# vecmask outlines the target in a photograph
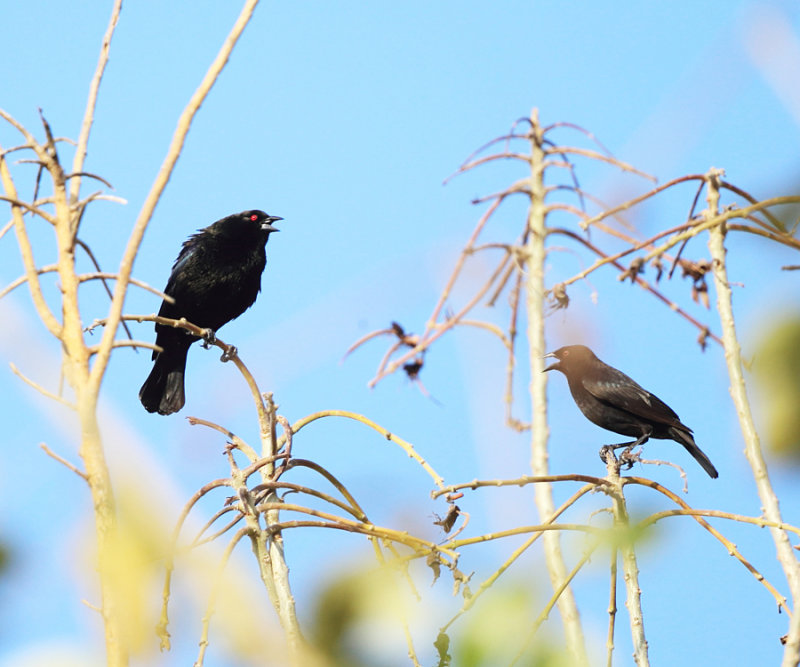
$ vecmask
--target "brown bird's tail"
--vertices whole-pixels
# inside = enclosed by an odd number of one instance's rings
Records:
[[[669,432],[672,438],[683,446],[701,466],[711,478],[718,478],[718,472],[704,452],[697,446],[690,432],[679,429],[675,427],[670,427]]]

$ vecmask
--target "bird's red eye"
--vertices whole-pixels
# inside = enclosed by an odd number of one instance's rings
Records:
[[[251,214],[250,216],[250,220],[252,221],[256,221],[258,219],[258,215],[256,214]]]

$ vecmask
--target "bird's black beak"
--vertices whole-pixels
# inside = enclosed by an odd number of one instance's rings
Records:
[[[552,370],[559,370],[560,366],[559,365],[560,361],[556,362],[544,368],[542,372],[546,372]],[[544,355],[543,359],[552,358],[557,358],[554,353],[549,353]]]
[[[276,232],[281,231],[274,227],[271,223],[278,221],[283,220],[283,218],[278,216],[269,216],[261,225],[261,230],[271,232]]]

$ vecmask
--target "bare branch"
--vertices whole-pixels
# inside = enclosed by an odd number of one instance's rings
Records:
[[[32,247],[20,206],[12,204],[12,216],[18,244],[22,258],[26,276],[34,305],[40,318],[50,333],[57,338],[61,338],[62,332],[62,326],[50,309],[44,297],[39,280]],[[5,159],[0,158],[0,176],[6,193],[13,199],[18,199],[16,189]],[[0,109],[0,117],[6,118],[13,125],[17,122],[12,119]]]
[[[16,288],[23,284],[28,280],[27,276],[21,276],[10,283],[2,290],[0,290],[0,300]],[[36,270],[37,275],[41,275],[45,273],[54,272],[58,270],[58,266],[54,264],[51,264]]]
[[[84,480],[88,482],[88,475],[73,464],[54,452],[44,443],[40,443],[40,447],[46,454],[72,471]]]
[[[652,182],[657,182],[656,177],[639,170],[628,164],[609,155],[590,150],[573,147],[558,146],[557,148],[549,149],[545,149],[545,155],[554,154],[572,154],[607,163],[627,172],[632,173]]]
[[[325,417],[341,417],[357,421],[380,433],[388,440],[400,446],[406,453],[410,457],[420,464],[432,478],[437,487],[443,487],[443,480],[430,465],[419,455],[411,444],[369,419],[359,414],[342,410],[324,410],[308,416],[292,424],[292,430],[295,434],[301,429],[312,422]],[[278,443],[279,448],[283,438],[281,438]]]
[[[38,208],[37,204],[44,203],[50,203],[49,198],[30,204],[15,197],[11,197],[0,195],[0,201],[5,201],[19,207],[23,208],[27,211],[39,216],[48,222],[52,225],[56,225],[56,220],[54,217]]]
[[[58,395],[46,389],[34,381],[28,378],[19,371],[15,364],[9,363],[12,372],[25,382],[27,384],[45,396],[73,410],[77,411],[77,406]]]
[[[721,345],[722,341],[718,336],[710,332],[709,327],[701,323],[678,305],[678,304],[670,300],[648,282],[639,276],[634,276],[633,281],[638,285],[652,294],[670,308],[697,328],[703,335],[712,339]],[[601,250],[579,235],[569,230],[563,229],[551,229],[549,233],[559,233],[570,237],[587,247],[599,256],[604,258],[605,254]],[[621,272],[628,272],[626,268],[617,262],[612,261],[611,264]]]
[[[87,151],[89,136],[93,121],[99,87],[108,61],[110,44],[120,15],[122,0],[115,0],[108,26],[104,35],[97,66],[90,84],[86,107],[77,145],[74,156],[72,172],[73,178],[70,184],[70,202],[74,205],[78,200],[80,189],[80,179],[78,175],[82,175],[83,166]]]
[[[153,343],[130,339],[132,340],[117,340],[112,343],[112,348],[131,347],[135,349],[141,348],[148,349],[158,352],[163,352],[163,348]],[[97,354],[99,350],[99,345],[97,346],[89,346],[88,351],[90,356],[93,356]]]
[[[128,278],[129,283],[148,291],[169,303],[174,305],[175,301],[173,297],[157,289],[145,282],[134,278]],[[119,280],[118,274],[105,272],[96,272],[87,274],[81,274],[77,277],[80,282],[84,282],[92,280]]]

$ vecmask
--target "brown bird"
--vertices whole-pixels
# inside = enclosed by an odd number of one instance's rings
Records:
[[[543,370],[559,370],[566,376],[573,399],[584,415],[594,424],[616,433],[636,438],[634,442],[625,444],[631,448],[644,443],[650,438],[674,440],[683,446],[713,479],[719,474],[709,459],[695,443],[691,429],[682,423],[676,413],[660,399],[646,390],[625,374],[599,360],[589,348],[581,345],[564,346],[545,356],[558,360]]]

